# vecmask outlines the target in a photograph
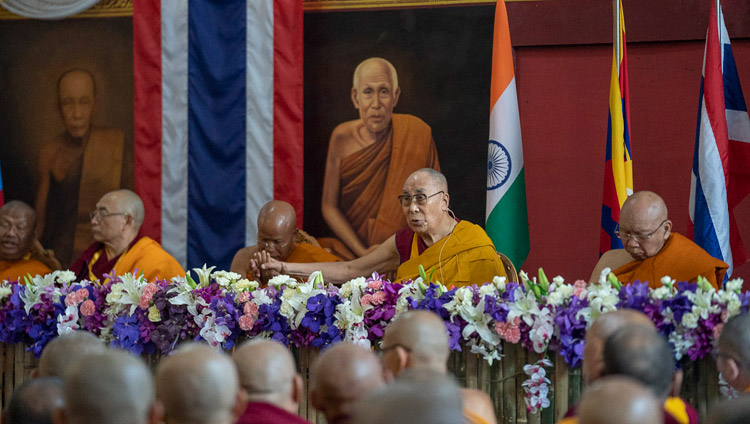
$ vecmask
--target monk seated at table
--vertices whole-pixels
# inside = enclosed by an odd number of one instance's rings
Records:
[[[52,268],[59,269],[59,263],[56,264],[53,256],[39,256],[43,251],[36,238],[35,232],[36,226],[36,213],[31,207],[20,201],[10,201],[0,209],[0,281],[19,281],[23,283],[26,276],[44,275],[50,273]]]
[[[136,272],[143,275],[149,282],[159,279],[168,280],[177,276],[184,276],[185,273],[180,264],[153,239],[139,234],[139,230],[144,220],[145,211],[143,203],[139,196],[132,191],[123,189],[107,193],[97,202],[96,209],[90,214],[93,237],[96,241],[86,249],[71,267],[79,279],[86,279],[104,284],[109,280],[105,275],[112,276]]]
[[[231,265],[231,271],[247,277],[254,280],[259,271],[253,258],[254,254],[259,251],[265,251],[275,260],[303,263],[340,261],[341,259],[320,247],[314,239],[296,227],[296,212],[293,206],[287,202],[274,200],[265,204],[259,212],[257,220],[257,244],[240,249],[235,255]],[[267,284],[267,278],[261,274],[262,284]]]
[[[255,256],[263,269],[276,273],[301,276],[306,276],[317,270],[321,270],[327,282],[341,283],[360,276],[369,275],[374,271],[381,273],[397,271],[396,280],[416,279],[419,275],[419,265],[423,266],[428,277],[450,286],[462,286],[492,281],[494,276],[506,276],[504,268],[492,242],[480,226],[464,221],[457,220],[450,210],[447,182],[443,174],[432,169],[425,168],[412,173],[404,184],[402,193],[398,198],[409,227],[399,231],[367,255],[351,261],[335,263],[302,264],[278,261],[265,252],[258,252]]]
[[[602,255],[593,272],[590,281],[598,281],[602,270],[607,267],[611,268],[620,281],[627,284],[637,281],[648,282],[650,287],[657,288],[661,286],[661,277],[668,276],[678,281],[696,282],[698,276],[705,277],[715,288],[722,284],[729,265],[711,256],[704,250],[686,237],[672,231],[672,223],[667,216],[667,208],[662,198],[655,193],[648,191],[641,191],[633,194],[623,204],[620,215],[619,227],[616,233],[623,243],[624,249],[611,250]]]

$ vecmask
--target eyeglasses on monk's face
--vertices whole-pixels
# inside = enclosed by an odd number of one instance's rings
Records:
[[[646,234],[635,234],[627,232],[622,232],[619,228],[619,224],[616,226],[615,233],[618,238],[624,241],[626,241],[630,239],[634,239],[640,243],[644,243],[651,239],[656,232],[661,229],[663,225],[668,221],[666,219],[658,225],[656,229]]]
[[[418,205],[423,205],[427,203],[427,200],[439,194],[444,193],[445,192],[441,190],[431,195],[427,195],[422,193],[418,193],[413,195],[409,195],[403,194],[398,196],[398,199],[403,207],[409,207],[412,203],[413,200]]]
[[[93,219],[98,216],[101,220],[102,219],[112,216],[119,216],[121,215],[123,216],[130,215],[126,212],[109,212],[105,209],[103,208],[99,208],[89,213],[90,220],[94,220]]]

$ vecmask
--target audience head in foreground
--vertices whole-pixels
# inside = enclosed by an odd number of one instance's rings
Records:
[[[295,422],[304,423],[305,421],[296,416],[303,389],[301,376],[297,373],[294,358],[288,348],[276,341],[264,339],[254,339],[244,343],[233,353],[233,359],[239,374],[240,385],[249,403],[238,423],[253,422],[261,416],[269,422]]]
[[[653,329],[639,325],[630,325],[621,329],[608,338],[604,346],[604,368],[601,376],[614,375],[623,375],[633,378],[648,387],[663,403],[669,395],[671,384],[675,369],[675,360],[671,348],[665,339]]]
[[[43,377],[25,381],[21,386],[16,389],[6,410],[3,419],[3,423],[8,424],[52,424],[55,411],[64,407],[63,390],[63,382],[61,378],[55,377]]]
[[[727,383],[732,386],[735,390],[745,392],[750,390],[750,315],[742,314],[733,317],[724,325],[719,338],[716,360],[717,370],[720,372]]]
[[[87,424],[91,423],[104,424],[130,424],[159,423],[161,418],[161,408],[154,398],[153,380],[150,372],[142,360],[124,351],[109,350],[99,353],[89,354],[75,361],[66,372],[64,379],[65,407],[56,414],[56,424]]]
[[[741,395],[740,397],[719,402],[709,411],[707,419],[707,424],[745,424],[750,423],[750,400],[747,395]]]
[[[311,372],[310,395],[313,406],[324,414],[329,424],[346,424],[351,422],[355,403],[363,396],[372,390],[383,386],[384,382],[382,367],[377,357],[373,352],[362,347],[346,343],[340,343],[323,351],[313,364]]]
[[[455,424],[465,422],[462,413],[461,394],[459,388],[453,380],[443,373],[427,368],[409,369],[403,373],[401,378],[367,395],[357,403],[354,420],[355,424],[378,424],[382,423],[397,424],[416,424],[420,423],[441,424]]]
[[[244,410],[245,404],[240,392],[238,375],[234,364],[228,356],[213,349],[206,344],[192,343],[178,348],[173,355],[163,358],[157,367],[156,374],[156,391],[157,397],[164,407],[165,422],[169,424],[184,423],[198,424],[209,423],[216,424],[233,423]]]
[[[596,318],[590,327],[586,332],[582,368],[583,377],[586,384],[590,384],[601,377],[602,371],[604,367],[604,345],[607,339],[619,330],[629,325],[635,324],[644,326],[655,330],[655,326],[649,317],[639,311],[628,309],[621,309],[603,314]]]
[[[45,346],[39,361],[38,375],[42,377],[52,376],[53,377],[64,377],[67,367],[81,357],[89,354],[105,352],[106,348],[102,342],[91,333],[84,331],[76,331],[71,333],[61,335],[53,339]]]
[[[658,399],[651,390],[632,378],[624,376],[608,376],[600,379],[585,391],[579,403],[578,410],[579,424],[664,424],[664,419],[662,401]]]

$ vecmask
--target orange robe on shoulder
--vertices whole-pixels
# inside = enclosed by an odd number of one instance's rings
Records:
[[[308,243],[298,243],[290,253],[285,260],[287,262],[301,263],[332,262],[340,261],[343,260],[322,248],[314,246]]]
[[[728,265],[724,262],[711,256],[704,250],[687,238],[677,233],[673,232],[667,240],[662,248],[655,256],[642,260],[637,260],[626,264],[613,271],[619,280],[624,283],[631,283],[635,281],[648,282],[650,287],[657,288],[661,286],[661,277],[670,276],[673,280],[696,282],[699,275],[705,277],[716,289],[722,284]]]
[[[29,274],[33,277],[37,275],[45,275],[53,271],[45,264],[27,255],[29,257],[16,261],[0,261],[0,281],[14,281],[18,280],[22,285],[24,282],[23,278]]]
[[[465,421],[465,423],[470,424],[488,424],[488,423],[484,418],[470,410],[466,409],[463,409],[463,414]]]
[[[400,204],[396,198],[401,192],[406,178],[415,171],[425,167],[440,170],[437,152],[429,125],[415,116],[404,114],[392,114],[392,135],[382,142],[370,145],[342,159],[340,166],[340,190],[339,207],[363,244],[367,247],[381,243],[400,229],[406,226],[406,221]],[[342,244],[323,240],[322,243],[335,249],[334,253],[344,257],[350,256],[352,252],[339,252],[337,246]]]
[[[416,279],[419,275],[419,266],[422,265],[428,278],[432,275],[432,281],[436,280],[447,286],[464,286],[474,284],[480,285],[486,282],[491,282],[495,276],[507,277],[504,266],[496,251],[492,241],[481,227],[464,220],[457,223],[452,233],[430,246],[419,255],[416,241],[419,236],[415,233],[412,240],[411,256],[398,267],[395,281],[407,279]]]

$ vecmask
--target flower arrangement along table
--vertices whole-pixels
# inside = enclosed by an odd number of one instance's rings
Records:
[[[91,332],[111,346],[126,349],[138,355],[170,352],[182,340],[202,340],[219,349],[231,349],[239,340],[262,335],[296,347],[324,347],[342,340],[377,348],[386,326],[396,315],[410,309],[430,309],[445,320],[452,350],[461,351],[462,347],[482,356],[489,364],[503,359],[502,342],[520,345],[544,358],[523,368],[528,378],[523,384],[526,407],[533,414],[549,405],[546,371],[554,354],[560,355],[571,368],[581,366],[586,328],[602,313],[625,307],[645,312],[668,339],[678,360],[684,356],[694,361],[708,355],[723,324],[730,316],[747,312],[750,293],[741,291],[742,280],[731,280],[718,292],[704,280],[692,284],[664,278],[662,287],[651,290],[645,282],[622,286],[607,269],[596,285],[579,281],[567,285],[560,276],[549,281],[540,268],[538,279],[521,272],[521,284],[507,283],[497,276],[491,283],[448,289],[445,285],[427,282],[426,276],[398,284],[383,280],[377,273],[352,280],[339,287],[325,283],[320,272],[313,273],[305,283],[283,275],[273,278],[265,289],[237,274],[204,267],[170,281],[149,281],[131,274],[114,277],[105,286],[77,280],[71,271],[56,271],[48,275],[0,284],[0,343],[25,345],[36,357],[54,336],[79,329]]]

